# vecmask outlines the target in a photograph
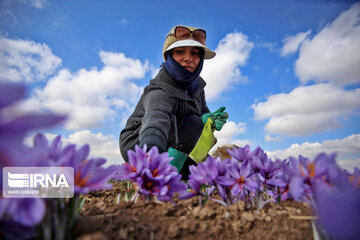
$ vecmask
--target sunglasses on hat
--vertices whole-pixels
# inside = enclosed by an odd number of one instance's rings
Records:
[[[193,39],[203,44],[205,44],[206,36],[206,31],[202,29],[198,29],[194,30],[193,31],[186,27],[182,26],[177,26],[174,30],[174,32],[169,34],[170,35],[174,35],[176,39],[180,40],[189,39],[191,35]]]

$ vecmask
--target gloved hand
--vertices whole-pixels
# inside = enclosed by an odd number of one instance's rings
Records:
[[[201,162],[205,161],[206,158],[210,149],[215,145],[217,140],[213,134],[213,130],[212,128],[213,122],[211,118],[208,118],[208,120],[205,125],[201,134],[201,135],[192,151],[191,151],[189,155],[192,159],[198,163]]]
[[[186,159],[188,158],[196,162],[197,163],[205,161],[205,160],[210,149],[214,146],[216,142],[216,138],[214,137],[213,132],[211,125],[213,124],[213,123],[210,117],[205,125],[201,135],[198,140],[195,146],[189,155],[188,155],[177,150],[173,148],[169,148],[168,151],[170,157],[173,157],[173,159],[170,163],[178,169],[178,173],[181,170],[184,164]]]
[[[212,128],[214,130],[220,131],[223,126],[227,120],[227,119],[229,116],[227,112],[224,112],[225,108],[224,106],[223,106],[219,108],[219,109],[212,113],[207,113],[201,116],[201,118],[204,124],[206,124],[206,123],[209,118],[213,121]]]
[[[170,164],[176,167],[179,173],[182,168],[185,162],[188,157],[188,155],[184,153],[173,148],[169,147],[168,151],[169,157],[173,157],[173,158],[170,162]]]

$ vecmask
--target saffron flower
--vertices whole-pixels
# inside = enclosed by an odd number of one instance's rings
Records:
[[[23,140],[27,133],[41,128],[53,126],[61,122],[66,118],[63,116],[52,114],[37,114],[33,113],[25,114],[17,114],[12,110],[6,109],[25,96],[25,87],[20,85],[8,84],[0,84],[0,167],[11,166],[37,166],[37,163],[40,156],[31,151],[28,146],[23,145]],[[0,171],[0,187],[2,190],[2,171]]]
[[[231,157],[239,162],[245,162],[250,160],[251,158],[251,150],[249,145],[244,146],[246,147],[240,147],[236,148],[236,147],[227,150]]]
[[[219,175],[219,170],[225,168],[221,166],[221,161],[220,159],[216,159],[212,157],[208,157],[205,161],[198,164],[197,166],[191,165],[189,169],[191,174],[189,175],[189,179],[193,179],[201,184],[214,184],[216,179]]]
[[[176,192],[182,192],[186,190],[186,184],[180,181],[181,177],[176,168],[170,164],[171,159],[167,152],[163,153],[159,153],[157,147],[152,147],[148,152],[146,144],[142,149],[137,144],[135,147],[135,151],[131,150],[127,151],[129,162],[121,165],[116,173],[115,178],[121,180],[129,180],[132,182],[137,184],[139,188],[139,192],[135,194],[134,199],[139,195],[144,196],[147,200],[154,196],[163,201],[170,201]]]
[[[159,154],[157,147],[153,147],[147,152],[146,157],[148,159],[147,163],[147,167],[151,174],[154,179],[169,177],[173,175],[178,176],[176,168],[170,164],[171,159],[169,157],[167,153],[165,153]]]
[[[190,188],[186,191],[182,192],[179,196],[179,199],[183,199],[182,200],[191,198],[195,196],[204,196],[204,194],[201,190],[201,185],[198,181],[191,179],[189,179],[187,183]]]
[[[165,178],[164,183],[160,191],[159,198],[159,200],[164,201],[171,201],[171,198],[175,193],[179,193],[186,192],[187,187],[185,183],[181,182],[181,175],[176,173],[171,174]]]
[[[51,145],[48,142],[46,138],[43,134],[39,133],[34,137],[34,145],[33,152],[43,152],[42,160],[39,162],[42,164],[47,164],[53,166],[74,167],[74,192],[84,194],[94,190],[107,189],[111,188],[111,184],[108,183],[118,169],[114,164],[106,168],[102,166],[106,163],[106,159],[102,158],[88,158],[90,151],[89,145],[85,145],[78,149],[76,149],[76,145],[72,144],[67,145],[65,148],[61,149],[62,144],[60,135],[55,138]]]
[[[22,114],[16,113],[13,109],[9,109],[15,102],[21,100],[25,94],[25,87],[20,85],[6,84],[0,84],[0,164],[1,168],[11,166],[37,166],[43,154],[41,151],[35,151],[29,147],[23,144],[24,137],[31,131],[46,127],[50,127],[63,121],[65,116],[50,114],[38,114],[32,113]],[[45,203],[43,199],[10,199],[0,198],[0,221],[2,226],[12,226],[13,228],[22,229],[23,233],[12,231],[6,228],[1,230],[5,237],[14,238],[29,238],[35,233],[34,229],[35,225],[39,224],[42,220],[46,211]],[[0,190],[2,190],[2,179],[3,181],[2,171],[0,171]]]
[[[236,162],[232,162],[231,164],[227,166],[227,175],[218,178],[218,183],[225,186],[230,186],[232,195],[241,198],[239,199],[244,199],[249,195],[251,191],[256,191],[259,187],[258,183],[254,179],[254,174],[251,167],[250,163],[248,162],[240,164]]]
[[[0,206],[0,220],[7,217],[7,216],[11,216],[11,219],[15,222],[23,226],[30,227],[34,226],[40,223],[45,213],[46,209],[45,203],[43,199],[35,198],[26,198],[24,199],[18,198],[14,199],[1,199]]]
[[[349,177],[349,180],[354,187],[360,188],[360,169],[356,167],[354,167],[354,170],[353,175],[352,173]]]
[[[348,175],[342,171],[332,183],[332,185],[319,181],[314,182],[313,190],[314,188],[315,209],[319,218],[320,225],[323,229],[323,233],[329,237],[329,239],[357,239],[360,235],[360,215],[358,211],[360,208],[360,186],[354,185],[348,177]]]
[[[163,177],[159,177],[155,179],[149,169],[145,169],[143,173],[136,179],[138,184],[140,193],[141,193],[144,195],[160,195],[160,190],[164,185],[164,181]]]
[[[332,154],[329,156],[324,153],[320,153],[315,157],[314,162],[307,158],[301,156],[297,159],[290,156],[290,163],[284,170],[287,172],[291,179],[289,185],[289,192],[295,200],[300,200],[311,201],[313,195],[312,186],[313,182],[318,180],[320,181],[324,181],[334,176],[338,175],[338,168],[335,161],[336,154]]]
[[[89,146],[86,145],[77,150],[75,145],[69,145],[62,149],[61,136],[56,137],[54,141],[50,144],[43,134],[37,134],[34,138],[32,147],[23,144],[24,137],[30,132],[41,128],[53,126],[63,121],[66,117],[49,113],[45,114],[37,114],[33,113],[25,114],[19,114],[9,107],[25,96],[25,87],[18,85],[0,84],[0,167],[15,166],[69,166],[74,168],[75,176],[75,193],[86,193],[92,190],[96,190],[110,187],[108,181],[118,168],[114,166],[106,168],[102,167],[107,160],[100,158],[88,159],[89,151]],[[0,198],[0,215],[1,235],[6,238],[13,239],[19,239],[32,238],[36,234],[35,227],[42,222],[44,218],[48,220],[57,219],[61,214],[60,220],[55,229],[52,229],[54,225],[50,223],[42,225],[50,235],[58,236],[57,232],[66,238],[70,238],[71,233],[70,229],[74,220],[75,211],[79,204],[79,194],[76,194],[75,197],[68,200],[46,200],[37,198],[15,199],[10,199]],[[0,187],[2,190],[2,171],[0,171]],[[16,228],[18,231],[11,230]]]
[[[208,156],[205,162],[200,163],[196,166],[190,166],[190,172],[188,184],[190,188],[187,193],[181,196],[182,199],[190,198],[193,196],[197,195],[201,197],[205,197],[205,198],[209,197],[216,188],[224,202],[228,202],[227,186],[223,186],[218,183],[217,179],[222,176],[226,175],[226,166],[232,161],[229,159],[222,160],[219,158],[215,159],[215,158]]]
[[[145,165],[149,162],[144,159],[147,159],[146,152],[146,146],[144,146],[142,150],[137,144],[135,147],[135,151],[128,151],[128,162],[121,165],[120,166],[118,171],[116,175],[119,180],[129,180],[133,182],[136,182],[136,180],[147,166]]]
[[[0,228],[1,236],[5,239],[29,239],[34,237],[36,233],[35,226],[41,223],[44,217],[46,210],[46,205],[43,199],[36,198],[32,198],[20,199],[21,198],[12,199],[0,198]]]
[[[251,163],[254,170],[254,171],[259,172],[261,177],[262,177],[262,182],[266,182],[266,180],[271,179],[279,168],[279,161],[273,161],[269,158],[268,158],[266,153],[259,147],[257,148],[256,148],[252,154]]]
[[[271,192],[266,192],[271,196],[283,201],[289,198],[289,190],[290,178],[284,171],[282,166],[287,164],[283,161],[279,163],[280,168],[276,171],[275,172],[272,178],[266,181],[267,186],[268,186],[272,189]]]

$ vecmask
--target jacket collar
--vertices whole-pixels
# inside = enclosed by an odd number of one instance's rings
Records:
[[[201,94],[201,93],[206,85],[206,83],[200,76],[198,80],[199,85],[197,90],[193,93],[193,98],[190,97],[182,87],[177,83],[175,79],[172,78],[163,66],[162,67],[157,75],[154,79],[150,81],[150,85],[156,85],[163,89],[169,96],[177,98],[184,100],[192,100]]]

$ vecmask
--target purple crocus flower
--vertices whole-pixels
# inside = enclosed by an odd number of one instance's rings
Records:
[[[203,196],[203,193],[201,191],[201,185],[198,181],[191,179],[189,179],[187,183],[189,187],[188,191],[182,192],[179,196],[178,198],[183,200],[191,198],[195,196]]]
[[[164,201],[170,201],[175,192],[181,192],[186,190],[186,185],[180,181],[181,177],[176,168],[170,164],[171,159],[167,153],[159,153],[157,147],[152,147],[147,153],[147,149],[146,145],[142,148],[136,145],[135,147],[135,151],[129,150],[128,155],[129,162],[121,165],[115,177],[120,180],[129,180],[135,183],[139,186],[139,193],[145,197],[155,196]]]
[[[231,192],[233,196],[239,196],[243,199],[246,195],[246,191],[255,191],[259,188],[258,184],[253,178],[253,174],[252,169],[249,163],[248,162],[246,163],[240,164],[236,162],[231,162],[233,163],[227,166],[227,173],[229,174],[218,178],[218,183],[225,186],[230,186],[231,188]]]
[[[0,203],[1,207],[0,208],[3,209],[2,217],[11,216],[12,220],[24,226],[34,226],[40,223],[44,216],[46,209],[45,203],[43,199],[35,198],[25,198],[23,199],[19,198],[17,199],[1,199]],[[1,215],[0,218],[1,220]]]
[[[271,187],[270,188],[272,193],[267,192],[269,193],[268,194],[276,198],[280,196],[282,201],[288,199],[289,188],[290,178],[285,172],[282,167],[285,163],[286,165],[285,161],[283,161],[279,163],[280,168],[276,171],[275,172],[272,178],[268,180],[266,180],[266,184]]]
[[[231,187],[220,184],[216,179],[215,184],[215,186],[218,191],[220,195],[220,196],[224,202],[228,202],[228,203],[232,202],[230,188]],[[218,171],[218,175],[217,179],[223,176],[226,176],[227,172],[227,166],[231,164],[233,164],[232,163],[231,159],[223,159],[225,160],[216,159],[216,167]],[[230,195],[230,200],[229,198]]]
[[[10,84],[6,84],[0,83],[0,110],[12,104],[25,96],[25,87],[24,87],[20,85]]]
[[[332,186],[321,181],[315,181],[313,185],[315,203],[316,207],[315,208],[319,217],[320,226],[322,227],[326,235],[331,239],[358,239],[360,235],[360,216],[359,212],[360,206],[360,188],[353,185],[345,175],[339,176],[340,179]]]
[[[153,147],[147,152],[146,156],[147,162],[148,160],[147,167],[149,169],[145,169],[146,173],[150,180],[156,182],[154,183],[159,183],[158,187],[160,191],[153,192],[152,195],[158,196],[159,200],[164,201],[171,201],[172,196],[177,192],[181,192],[186,191],[187,188],[185,183],[181,182],[181,175],[177,171],[176,167],[172,166],[170,163],[171,159],[166,152],[159,154],[157,147]],[[154,185],[150,183],[149,185]]]
[[[356,167],[354,167],[354,170],[353,175],[352,173],[349,177],[349,179],[351,183],[354,187],[360,188],[360,169]]]
[[[0,198],[0,231],[2,236],[6,239],[28,239],[34,237],[35,233],[36,233],[35,228],[42,220],[45,214],[46,210],[46,205],[44,199],[34,198],[26,198],[22,199],[18,198],[14,199]]]
[[[269,158],[268,158],[266,153],[259,147],[257,148],[256,148],[252,154],[252,156],[251,161],[253,169],[257,172],[259,172],[262,177],[264,182],[268,179],[272,178],[275,172],[275,171],[279,169],[279,161],[273,161]]]
[[[289,185],[289,191],[291,195],[295,200],[300,200],[298,199],[309,201],[313,195],[312,190],[312,185],[315,180],[326,181],[323,179],[328,179],[333,176],[337,176],[339,171],[335,161],[336,154],[328,155],[324,153],[319,153],[315,158],[313,162],[309,159],[301,156],[297,159],[290,157],[290,164],[285,170],[291,178]]]
[[[36,166],[40,157],[39,154],[31,151],[29,147],[23,144],[23,140],[27,133],[36,129],[53,126],[53,125],[57,124],[65,119],[66,117],[52,114],[33,114],[35,113],[18,115],[10,111],[4,111],[4,109],[24,97],[25,93],[25,89],[22,85],[0,84],[0,167],[11,166]],[[2,189],[2,171],[0,171],[0,189]]]
[[[164,185],[160,191],[159,200],[164,201],[171,201],[171,197],[176,193],[179,193],[186,192],[187,188],[187,186],[185,183],[181,182],[181,175],[176,173],[172,173],[174,174],[169,174],[166,178],[165,176]]]
[[[141,193],[146,196],[149,195],[160,195],[160,191],[164,185],[164,178],[162,177],[154,178],[153,175],[149,169],[145,169],[141,175],[141,176],[136,179],[137,183],[138,184],[140,193]]]
[[[52,114],[26,114],[18,115],[11,111],[4,111],[4,109],[24,97],[26,88],[20,85],[0,84],[0,167],[15,166],[38,166],[39,160],[45,154],[41,151],[36,151],[23,144],[23,140],[27,133],[36,129],[53,126],[64,120],[66,117]],[[34,233],[32,230],[34,226],[40,223],[46,211],[46,207],[43,199],[32,198],[20,199],[2,199],[0,201],[0,219],[3,225],[15,226],[19,229],[23,229],[25,233],[23,237],[28,233]],[[4,232],[10,236],[20,236],[16,232]],[[0,189],[2,189],[2,171],[0,171]]]
[[[0,84],[0,157],[0,166],[19,166],[24,165],[28,166],[29,161],[26,158],[27,149],[23,144],[23,139],[27,133],[36,129],[53,126],[59,123],[65,119],[65,116],[61,116],[52,114],[36,114],[32,113],[28,114],[17,115],[12,112],[6,112],[5,114],[4,108],[9,106],[24,97],[25,93],[25,87],[18,85],[6,85]]]
[[[163,176],[172,175],[169,173],[176,173],[178,176],[176,167],[172,166],[170,163],[171,159],[169,157],[167,152],[166,152],[159,154],[157,147],[153,147],[147,152],[146,157],[148,162],[147,167],[150,171],[155,179]]]
[[[215,158],[209,156],[205,162],[200,163],[196,166],[190,166],[190,170],[191,174],[189,175],[189,179],[188,183],[190,187],[190,192],[186,196],[188,197],[196,195],[204,196],[208,196],[217,188],[220,195],[223,200],[227,201],[228,196],[227,195],[228,190],[228,186],[224,186],[218,183],[217,179],[220,177],[225,175],[227,171],[226,166],[231,163],[231,159],[226,159],[222,160],[219,158],[215,159]]]
[[[147,161],[144,160],[147,158],[146,153],[146,146],[145,144],[142,150],[137,144],[135,147],[135,151],[130,150],[127,152],[128,156],[128,163],[123,163],[125,164],[120,165],[119,169],[115,177],[120,180],[129,180],[136,183],[136,179],[141,175],[143,171],[147,166]]]
[[[236,148],[236,147],[227,150],[230,155],[234,159],[235,159],[239,162],[249,161],[251,158],[251,150],[249,145],[244,146],[246,147],[240,147]]]
[[[181,199],[187,199],[191,198],[195,196],[206,197],[210,196],[214,191],[215,190],[215,186],[211,184],[203,184],[194,179],[189,179],[187,182],[188,187],[187,191],[183,191],[178,198]]]
[[[221,162],[220,158],[216,159],[212,157],[208,157],[205,162],[201,162],[196,166],[192,165],[189,169],[191,174],[189,175],[189,179],[193,179],[201,184],[214,184],[216,179],[219,175],[219,170],[223,169],[225,168],[221,166]]]
[[[84,194],[94,190],[107,189],[111,188],[111,184],[107,183],[111,179],[118,169],[114,164],[106,168],[101,167],[106,163],[106,159],[102,158],[93,158],[89,159],[87,158],[89,154],[90,150],[89,146],[87,145],[82,146],[81,148],[77,150],[75,145],[68,145],[63,151],[63,155],[60,156],[57,163],[63,166],[68,166],[74,168],[74,189],[75,193],[79,193]]]
[[[107,161],[102,158],[94,158],[87,160],[83,161],[81,165],[74,169],[75,176],[74,180],[75,190],[74,188],[75,193],[79,193],[83,194],[87,193],[91,191],[103,189],[109,189],[112,185],[108,182],[113,176],[118,169],[118,167],[114,165],[107,167],[108,168],[100,167]]]
[[[76,145],[72,144],[67,145],[64,149],[61,149],[62,144],[60,135],[55,138],[51,145],[48,142],[46,138],[43,134],[37,134],[34,139],[34,146],[31,150],[31,152],[39,156],[39,160],[37,166],[59,166],[74,167],[74,192],[84,194],[90,191],[110,188],[111,186],[108,182],[113,176],[118,169],[118,167],[113,165],[106,168],[101,167],[106,163],[106,159],[100,158],[87,159],[90,152],[90,148],[87,144],[77,150]]]

